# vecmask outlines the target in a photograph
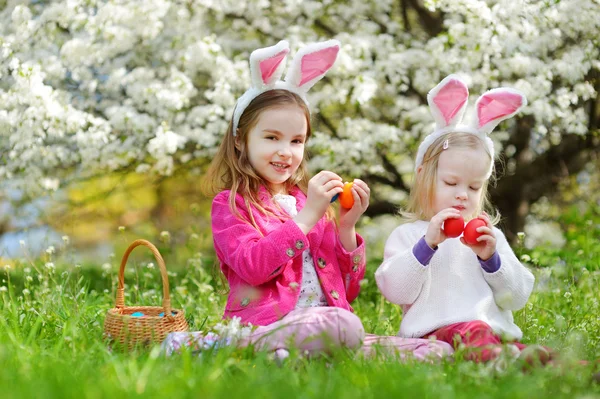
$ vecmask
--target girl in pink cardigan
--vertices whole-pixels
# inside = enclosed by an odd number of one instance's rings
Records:
[[[440,357],[453,351],[447,343],[428,340],[366,335],[360,319],[354,315],[350,303],[357,297],[365,271],[365,247],[363,238],[355,232],[355,224],[368,207],[370,191],[366,183],[356,178],[352,188],[354,203],[351,209],[340,208],[338,225],[330,203],[342,190],[343,180],[333,172],[323,170],[309,180],[306,167],[305,146],[311,135],[310,116],[305,94],[333,65],[340,47],[336,40],[306,46],[294,59],[284,82],[279,80],[289,48],[285,40],[271,47],[254,51],[250,57],[252,86],[238,101],[227,133],[207,174],[207,180],[215,196],[212,207],[212,227],[215,250],[230,290],[223,318],[236,318],[243,323],[260,327],[237,343],[275,352],[278,357],[287,357],[289,345],[311,353],[318,353],[338,347],[363,348],[368,354],[375,343],[398,351],[401,355],[414,354],[416,358]],[[175,333],[166,338],[164,345],[168,353],[188,344],[202,348],[207,338],[200,333]]]

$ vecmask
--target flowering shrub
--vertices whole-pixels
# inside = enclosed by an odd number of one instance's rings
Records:
[[[524,113],[533,117],[530,157],[541,156],[564,136],[588,134],[588,101],[598,96],[589,76],[600,67],[598,37],[600,10],[594,0],[516,2],[509,0],[428,0],[404,10],[397,2],[376,0],[346,1],[203,1],[185,2],[161,0],[136,1],[67,0],[48,2],[1,2],[0,24],[0,181],[10,180],[14,186],[31,195],[39,195],[99,171],[134,170],[140,173],[172,174],[175,169],[212,156],[225,130],[236,99],[247,87],[249,79],[247,59],[251,49],[287,38],[295,49],[308,42],[334,37],[344,44],[336,67],[310,96],[317,129],[312,145],[312,168],[330,168],[350,176],[379,176],[379,182],[403,189],[390,173],[409,174],[412,169],[413,150],[419,138],[431,129],[432,121],[424,100],[425,93],[447,74],[454,72],[467,73],[473,94],[503,84],[523,90],[530,101]],[[499,129],[494,138],[503,141],[508,137]],[[515,148],[507,148],[506,156],[511,157]],[[398,167],[391,170],[386,161]]]

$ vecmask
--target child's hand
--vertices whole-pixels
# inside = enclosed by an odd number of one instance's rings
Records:
[[[483,212],[479,217],[486,222],[486,226],[482,226],[476,229],[477,233],[478,232],[483,234],[477,238],[478,244],[474,245],[471,245],[466,242],[462,236],[459,240],[465,245],[472,249],[475,254],[484,261],[488,260],[496,251],[496,239],[492,224],[487,213]]]
[[[446,208],[441,211],[437,214],[431,218],[427,231],[425,235],[425,241],[430,247],[434,249],[448,238],[444,232],[442,228],[444,221],[451,218],[457,218],[461,216],[460,211],[454,208]]]
[[[307,199],[306,204],[294,219],[303,231],[306,234],[323,216],[330,204],[331,199],[337,194],[343,192],[343,187],[342,178],[333,172],[327,171],[322,171],[311,178],[308,184]]]
[[[365,212],[369,205],[370,189],[366,183],[359,179],[354,179],[351,190],[354,201],[354,204],[350,210],[340,206],[340,219],[339,221],[340,229],[345,228],[353,228],[362,214]]]

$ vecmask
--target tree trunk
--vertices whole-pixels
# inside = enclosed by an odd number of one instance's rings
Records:
[[[530,162],[517,162],[517,167],[514,174],[500,177],[497,186],[491,189],[492,203],[497,206],[503,218],[502,227],[509,241],[514,241],[517,233],[523,231],[525,223],[525,218],[529,212],[530,205],[544,196],[556,193],[561,180],[582,171],[586,164],[598,156],[600,149],[600,140],[591,135],[581,136],[572,134],[563,137],[561,142]]]

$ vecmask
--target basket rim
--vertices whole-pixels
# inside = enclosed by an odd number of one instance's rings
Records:
[[[144,317],[134,317],[129,314],[125,314],[121,313],[122,310],[130,308],[143,309],[165,310],[159,306],[126,306],[122,308],[113,307],[107,310],[107,315],[124,318],[130,318],[140,320],[145,320],[154,318],[158,319],[165,320],[169,319],[169,317],[149,315],[144,315]],[[176,309],[171,309],[171,311],[177,314],[171,316],[170,318],[177,318],[185,315],[184,310]]]

